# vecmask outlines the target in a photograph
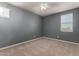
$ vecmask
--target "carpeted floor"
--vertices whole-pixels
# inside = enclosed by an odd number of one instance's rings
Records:
[[[42,38],[36,38],[38,39],[31,42],[26,43],[18,45],[18,46],[13,47],[1,50],[0,51],[0,55],[5,56],[73,56],[71,55],[75,56],[79,55],[79,45],[70,43],[57,40],[50,38],[44,37],[40,37]]]

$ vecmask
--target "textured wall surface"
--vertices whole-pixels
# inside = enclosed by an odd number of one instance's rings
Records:
[[[42,25],[41,22],[42,24],[41,17],[28,11],[26,11],[17,7],[10,5],[6,3],[0,3],[0,6],[2,6],[10,9],[10,18],[6,18],[0,17],[0,47],[2,47],[17,43],[29,40],[35,37],[36,36],[41,36],[41,31],[42,33],[41,26]]]
[[[44,30],[43,35],[48,37],[57,38],[58,35],[60,38],[60,39],[73,42],[78,42],[79,44],[79,9],[78,8],[76,9],[70,10],[59,13],[51,15],[44,17],[43,23],[44,21],[44,25],[43,32]],[[60,29],[60,19],[61,21],[60,17],[61,15],[66,14],[68,13],[73,13],[73,32],[61,32]]]

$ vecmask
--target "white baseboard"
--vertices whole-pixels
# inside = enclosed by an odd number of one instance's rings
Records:
[[[0,48],[0,50],[1,50],[13,47],[20,45],[25,43],[32,42],[41,38],[44,39],[56,40],[59,41],[69,43],[79,45],[79,43],[71,42],[63,40],[56,39],[48,37],[41,37],[37,38],[30,40],[19,43],[15,44],[5,47]]]
[[[47,37],[43,37],[43,38],[47,38],[51,40],[55,40],[68,43],[79,45],[79,43],[72,42],[59,39]]]
[[[19,43],[18,43],[8,46],[0,48],[0,50],[1,50],[13,47],[26,43],[34,41],[39,39],[40,38],[41,38],[40,36],[39,38],[37,38],[30,40]]]

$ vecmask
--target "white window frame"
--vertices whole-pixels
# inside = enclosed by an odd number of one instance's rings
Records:
[[[59,26],[61,26],[60,30],[62,31],[60,32],[73,32],[73,13],[69,13],[67,14],[61,15],[61,25]],[[68,30],[68,28],[69,28],[69,29]]]
[[[0,17],[9,18],[10,18],[10,9],[2,6],[0,6]]]

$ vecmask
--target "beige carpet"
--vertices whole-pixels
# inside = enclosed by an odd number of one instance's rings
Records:
[[[0,51],[0,55],[5,56],[65,56],[63,55],[67,56],[72,55],[70,56],[74,55],[72,56],[79,55],[79,45],[65,42],[56,40],[51,38],[41,37],[43,38],[38,38],[37,40],[30,42],[19,45],[14,47],[1,50]],[[53,40],[50,40],[51,39]]]

